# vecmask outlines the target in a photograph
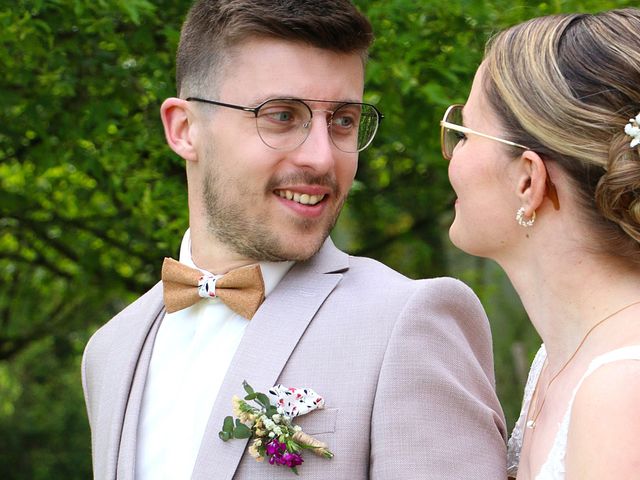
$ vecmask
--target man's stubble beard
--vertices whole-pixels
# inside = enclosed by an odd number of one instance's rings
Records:
[[[280,262],[285,261],[303,261],[309,259],[318,252],[336,223],[347,196],[342,197],[333,217],[319,237],[318,243],[311,252],[302,252],[292,251],[281,244],[276,234],[267,226],[268,222],[258,222],[254,219],[247,217],[240,203],[225,202],[222,186],[218,184],[216,173],[213,168],[208,168],[204,176],[202,188],[207,218],[207,229],[215,238],[239,255],[258,261]],[[319,179],[308,174],[301,173],[298,177],[302,177],[304,183],[330,185],[336,198],[341,198],[335,181],[324,177]],[[292,220],[299,230],[304,231],[314,227],[317,221],[313,219]],[[236,192],[241,199],[243,192]],[[226,184],[225,188],[234,188]],[[250,201],[249,194],[246,200]]]

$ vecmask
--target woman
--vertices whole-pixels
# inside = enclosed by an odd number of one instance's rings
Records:
[[[640,478],[640,344],[640,91],[640,9],[622,9],[591,15],[561,15],[534,19],[499,34],[489,44],[466,105],[449,107],[442,124],[443,155],[450,160],[449,177],[457,198],[450,237],[456,246],[471,254],[494,259],[504,268],[516,289],[531,320],[544,342],[532,365],[521,414],[509,443],[509,473],[519,480]]]

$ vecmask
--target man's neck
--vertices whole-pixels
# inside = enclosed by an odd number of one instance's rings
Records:
[[[193,264],[201,269],[206,270],[211,273],[218,275],[224,274],[233,269],[252,264],[258,263],[258,260],[253,259],[241,256],[230,249],[225,245],[205,234],[200,234],[196,231],[190,230],[190,253]]]

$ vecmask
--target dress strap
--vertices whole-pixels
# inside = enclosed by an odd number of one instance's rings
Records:
[[[583,381],[595,371],[602,366],[616,361],[627,360],[640,360],[640,345],[633,345],[631,346],[623,347],[606,353],[599,356],[592,360],[588,368],[583,376],[574,389],[572,401]]]
[[[535,480],[563,480],[565,477],[565,458],[569,427],[572,409],[575,398],[584,380],[600,367],[604,365],[623,360],[640,360],[640,345],[633,345],[614,350],[601,355],[592,360],[584,374],[574,388],[567,410],[560,425],[549,454]]]

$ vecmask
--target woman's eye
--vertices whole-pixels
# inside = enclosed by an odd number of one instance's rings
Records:
[[[465,140],[467,138],[465,133],[458,131],[453,131],[454,135],[458,142]]]

